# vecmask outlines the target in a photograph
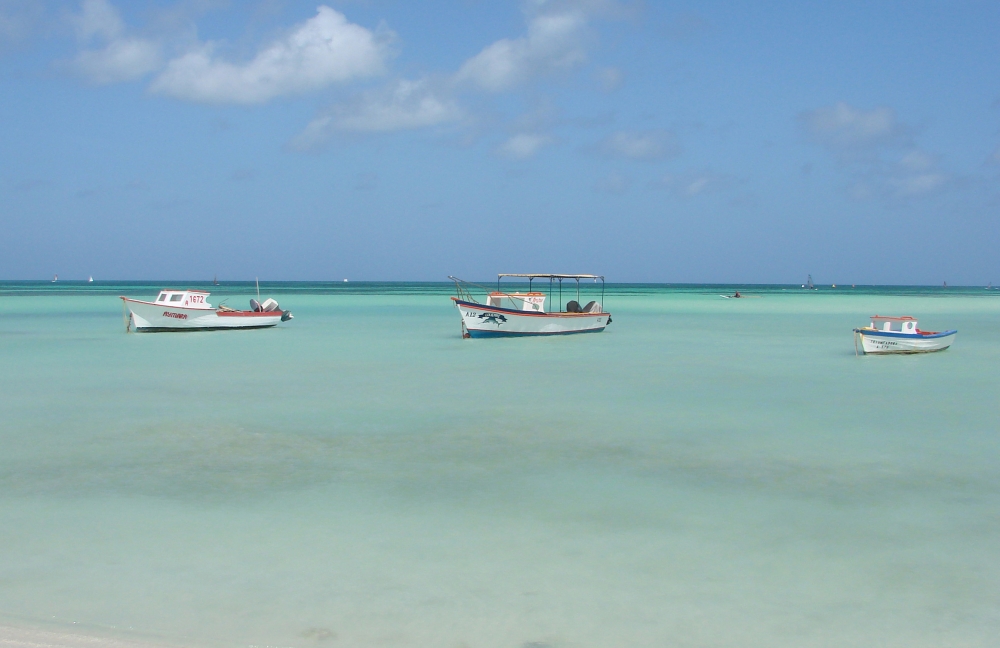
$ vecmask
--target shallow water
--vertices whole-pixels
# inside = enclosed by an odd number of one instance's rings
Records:
[[[987,646],[1000,636],[1000,462],[996,395],[1000,362],[1000,293],[980,289],[860,288],[809,292],[786,287],[740,287],[759,299],[720,300],[732,287],[611,286],[605,300],[615,322],[603,334],[534,339],[462,340],[447,286],[423,284],[274,284],[261,288],[295,313],[293,322],[265,331],[125,335],[117,294],[152,295],[151,286],[5,283],[0,295],[0,620],[17,625],[84,629],[101,634],[207,646],[942,646]],[[924,356],[855,357],[851,331],[874,313],[916,315],[925,329],[959,329],[953,349]],[[243,304],[253,290],[247,285],[214,286],[213,303]]]

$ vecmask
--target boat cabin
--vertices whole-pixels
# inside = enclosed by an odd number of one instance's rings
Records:
[[[916,334],[919,332],[917,326],[917,320],[912,317],[907,316],[901,317],[889,317],[876,315],[871,317],[871,328],[881,331]]]
[[[194,290],[178,290],[169,289],[160,291],[154,303],[158,305],[188,308],[193,309],[211,309],[212,307],[207,300],[209,292]]]
[[[546,296],[540,292],[515,293],[493,292],[487,296],[487,301],[486,305],[501,308],[505,308],[516,310],[545,313],[544,304]]]

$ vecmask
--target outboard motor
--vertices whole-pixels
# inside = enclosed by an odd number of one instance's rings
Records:
[[[585,307],[584,305],[582,312],[587,313],[601,313],[602,311],[601,305],[596,301],[590,301]]]
[[[259,305],[264,312],[272,312],[280,310],[278,303],[274,299],[269,298]]]
[[[583,312],[581,308],[579,303],[575,300],[570,300],[566,305],[566,312],[573,313],[579,313]]]
[[[251,298],[250,302],[251,310],[255,312],[262,312],[261,304],[255,299]]]

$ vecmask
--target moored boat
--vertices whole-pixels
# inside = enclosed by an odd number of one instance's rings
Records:
[[[604,277],[597,275],[543,274],[499,274],[495,292],[452,276],[458,295],[452,298],[461,316],[463,337],[489,337],[551,335],[596,332],[603,331],[611,321],[610,313],[605,312],[603,307]],[[601,299],[591,301],[584,306],[580,305],[580,279],[591,279],[601,282]],[[500,291],[500,280],[505,277],[526,278],[529,283],[527,292]],[[576,281],[576,300],[567,301],[564,309],[562,301],[562,282],[567,279]],[[549,294],[532,290],[532,281],[549,279]],[[481,288],[487,292],[485,304],[472,297],[469,286]],[[559,306],[551,308],[553,293],[558,285]]]
[[[898,317],[875,316],[871,316],[871,324],[867,327],[854,329],[856,351],[858,347],[858,341],[860,337],[860,349],[865,354],[904,354],[933,352],[947,349],[954,341],[957,330],[938,332],[920,330],[916,319],[908,316]]]
[[[214,307],[208,302],[209,292],[194,290],[168,290],[161,290],[154,301],[143,301],[122,296],[123,304],[129,313],[127,327],[134,326],[136,331],[148,332],[167,331],[246,329],[272,327],[293,317],[290,312],[281,310],[276,301],[268,299],[261,303],[251,298],[251,310],[245,311],[236,310],[222,305]]]

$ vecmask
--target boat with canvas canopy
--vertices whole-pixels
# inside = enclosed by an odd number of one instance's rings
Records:
[[[126,331],[134,326],[135,330],[145,332],[205,330],[251,329],[272,327],[293,317],[289,311],[283,311],[275,300],[269,298],[262,303],[257,299],[250,299],[251,310],[241,311],[222,305],[214,307],[208,302],[209,292],[193,290],[162,289],[154,301],[144,301],[121,296],[126,314]]]
[[[869,326],[855,329],[855,348],[857,353],[859,337],[861,352],[865,354],[904,354],[933,352],[947,349],[954,340],[958,330],[950,330],[941,332],[923,331],[919,329],[917,319],[907,316],[893,317],[873,315]]]
[[[463,337],[488,337],[549,335],[600,332],[611,322],[611,314],[604,311],[604,276],[589,274],[498,274],[496,291],[450,276],[455,283],[457,295],[452,298],[461,316]],[[584,306],[580,305],[580,280],[601,281],[600,300],[592,300]],[[528,279],[528,288],[526,292],[501,290],[502,278]],[[563,304],[563,283],[566,279],[575,281],[576,297]],[[548,280],[548,292],[535,291],[533,285],[534,280]],[[485,302],[481,302],[471,295],[470,287],[486,291]]]

